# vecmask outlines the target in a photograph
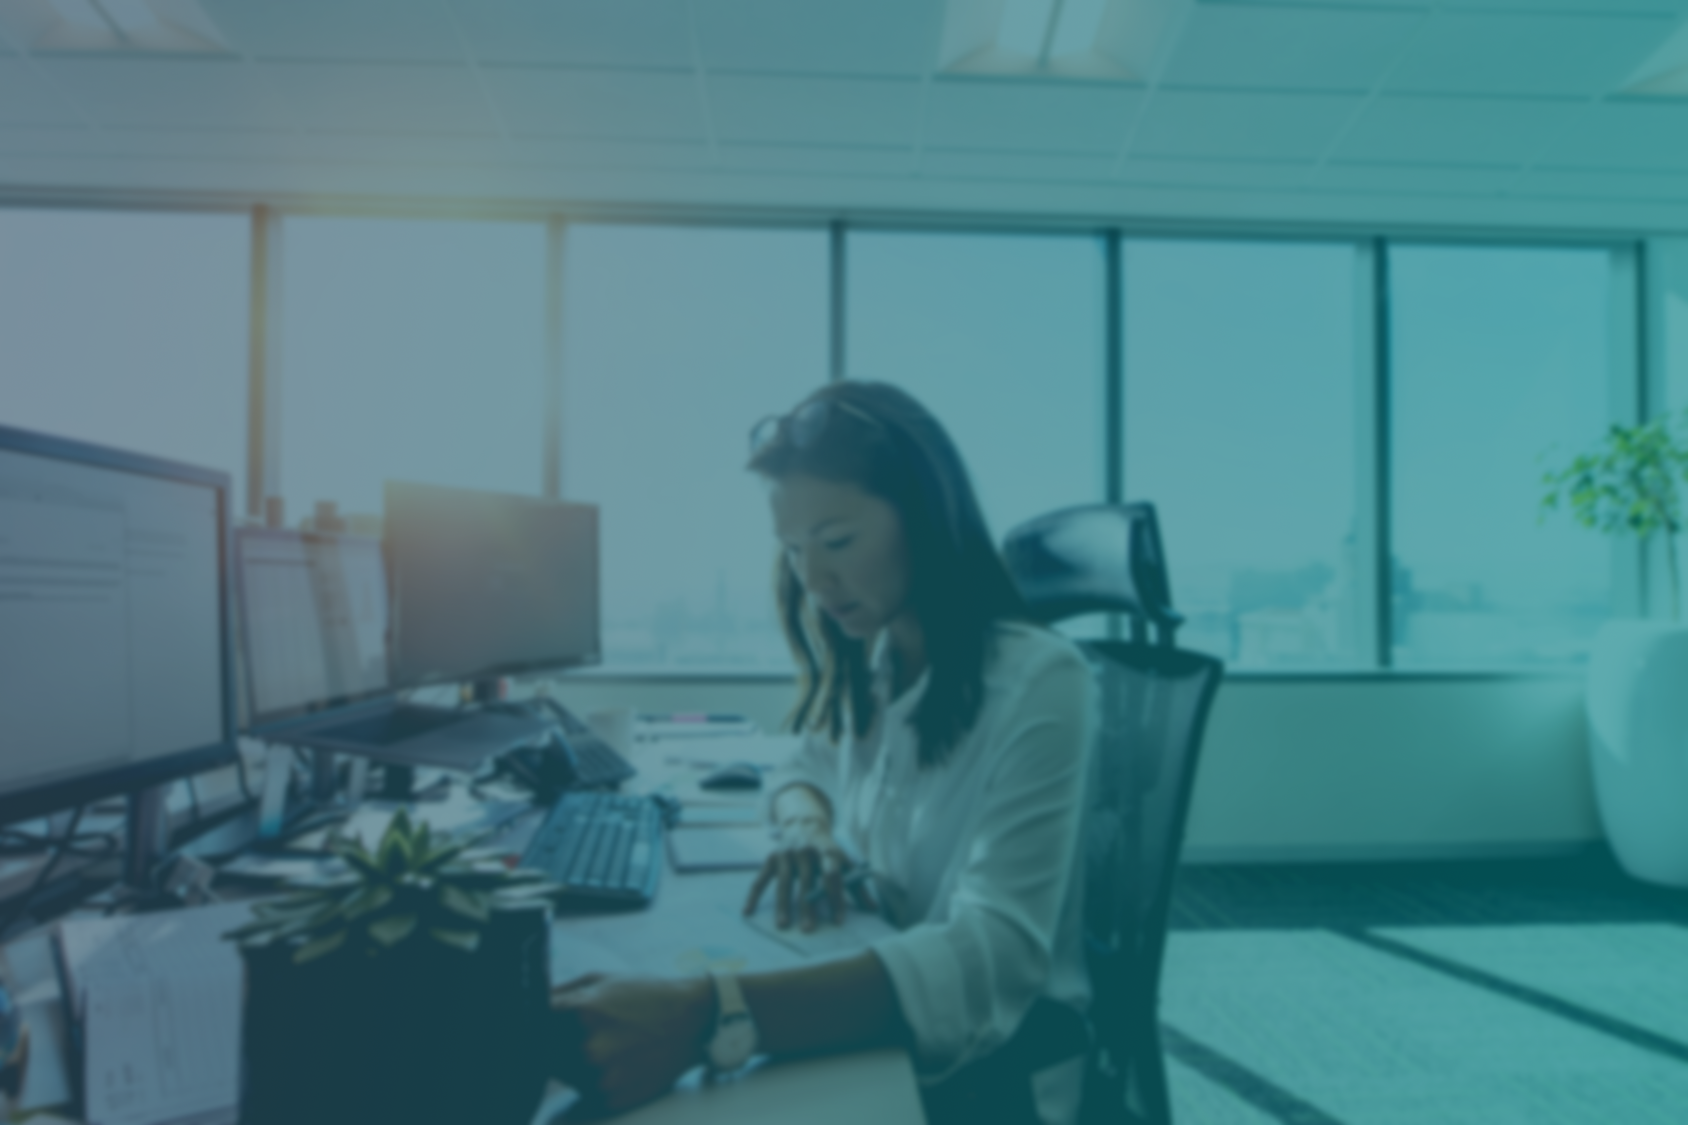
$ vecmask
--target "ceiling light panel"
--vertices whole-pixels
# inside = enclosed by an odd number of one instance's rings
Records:
[[[998,76],[1142,81],[1155,74],[1194,6],[1193,0],[947,0],[941,67],[949,73]]]
[[[35,53],[226,53],[229,49],[224,38],[196,0],[3,0],[0,4],[0,25]]]
[[[466,55],[445,0],[201,0],[203,9],[233,49],[252,57],[319,61],[375,61],[460,62]]]

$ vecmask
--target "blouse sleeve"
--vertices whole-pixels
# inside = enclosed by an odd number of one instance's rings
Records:
[[[1077,650],[1068,649],[1032,674],[994,749],[994,771],[984,791],[977,830],[946,911],[930,920],[876,942],[873,947],[887,969],[904,1015],[914,1033],[924,1079],[937,1080],[1005,1043],[1047,983],[1079,838],[1093,709],[1091,671]]]

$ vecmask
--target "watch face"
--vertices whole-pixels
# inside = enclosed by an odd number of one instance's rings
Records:
[[[709,1044],[710,1061],[715,1068],[721,1070],[733,1070],[744,1065],[755,1052],[756,1040],[754,1025],[746,1017],[723,1023]]]

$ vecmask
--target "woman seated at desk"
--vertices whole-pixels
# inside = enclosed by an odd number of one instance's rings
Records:
[[[575,1019],[580,1043],[560,1065],[559,1075],[614,1110],[657,1097],[699,1061],[730,1070],[757,1052],[781,1055],[901,1044],[912,1050],[932,1122],[1066,1122],[1076,1114],[1082,1065],[1074,1060],[1033,1075],[992,1059],[1036,1002],[1082,1013],[1090,993],[1083,959],[1077,849],[1093,709],[1090,671],[1076,647],[1031,623],[990,537],[958,451],[936,419],[906,393],[884,384],[840,381],[753,431],[751,468],[768,482],[775,531],[783,549],[775,576],[780,617],[801,669],[801,692],[792,725],[808,737],[792,765],[797,778],[770,801],[781,841],[749,891],[747,913],[770,891],[778,925],[814,926],[816,892],[837,918],[846,912],[846,876],[864,862],[885,913],[901,930],[852,958],[782,971],[681,981],[588,977],[557,989],[552,1005]],[[879,907],[865,887],[859,905]]]

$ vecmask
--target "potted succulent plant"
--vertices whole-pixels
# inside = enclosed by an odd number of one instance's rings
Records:
[[[1688,626],[1683,626],[1677,540],[1682,528],[1681,486],[1688,481],[1688,439],[1683,436],[1688,414],[1679,421],[1664,417],[1633,427],[1613,426],[1597,446],[1543,477],[1545,510],[1566,507],[1580,524],[1609,534],[1636,535],[1644,545],[1662,537],[1673,613],[1669,620],[1612,620],[1603,625],[1590,654],[1586,700],[1591,760],[1597,803],[1604,830],[1620,863],[1633,876],[1651,882],[1688,887]]]
[[[412,1123],[481,1122],[526,1125],[544,1093],[549,1022],[548,944],[551,896],[559,889],[535,872],[509,870],[501,861],[440,838],[398,813],[372,853],[359,842],[339,845],[346,872],[254,906],[255,921],[226,935],[240,944],[246,972],[241,1120],[249,1125],[390,1121]]]

